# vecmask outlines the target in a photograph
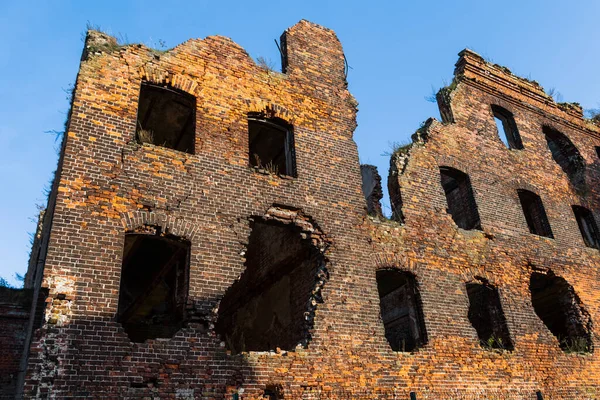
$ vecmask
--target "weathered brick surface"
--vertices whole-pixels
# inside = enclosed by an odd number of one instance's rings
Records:
[[[596,211],[599,171],[594,146],[600,145],[600,129],[581,119],[580,110],[557,106],[538,86],[515,77],[470,52],[463,53],[457,65],[456,83],[440,97],[445,122],[429,121],[418,133],[418,140],[398,162],[395,176],[401,191],[403,224],[367,215],[357,151],[352,135],[355,125],[356,103],[346,88],[342,47],[333,32],[303,20],[288,30],[284,41],[288,64],[285,75],[259,68],[241,48],[223,36],[190,41],[162,54],[139,45],[119,47],[98,32],[90,32],[77,81],[58,181],[42,286],[49,289],[45,324],[33,337],[24,394],[28,397],[124,397],[230,398],[237,392],[244,398],[257,398],[267,386],[281,386],[285,398],[408,398],[410,390],[420,398],[462,398],[534,399],[536,390],[553,399],[591,399],[600,396],[600,361],[596,352],[584,355],[566,354],[532,308],[528,285],[532,268],[548,268],[569,281],[595,322],[600,316],[598,250],[585,247],[570,207],[578,203]],[[291,217],[299,227],[317,226],[329,245],[324,251],[328,281],[320,288],[322,302],[315,306],[309,344],[294,351],[253,352],[232,355],[214,330],[219,301],[244,270],[244,252],[253,218],[290,215],[291,210],[310,219],[310,225]],[[189,323],[172,338],[132,344],[116,319],[124,234],[147,225],[158,226],[191,242],[188,309]],[[195,155],[134,141],[139,88],[143,80],[170,84],[197,97]],[[375,272],[381,268],[398,268],[415,274],[419,283],[428,343],[412,353],[393,352],[386,341],[380,317]],[[260,174],[248,166],[247,113],[257,111],[280,117],[294,126],[297,178]],[[489,351],[481,347],[467,316],[468,304],[465,283],[480,275],[498,288],[515,351]],[[482,231],[459,230],[448,213],[439,175],[439,166],[453,167],[469,174],[481,219]],[[540,130],[545,123],[568,135],[585,158],[587,191],[575,191],[551,156]],[[522,188],[536,192],[543,199],[555,239],[530,235],[515,190]],[[497,135],[489,104],[498,104],[513,113],[523,140],[524,150],[506,150]]]
[[[32,290],[23,290],[0,287],[0,398],[12,398],[16,390],[20,366],[21,356],[23,352],[28,329],[31,306],[32,294]]]

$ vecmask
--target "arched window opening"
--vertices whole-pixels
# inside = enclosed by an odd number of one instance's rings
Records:
[[[518,195],[522,208],[530,233],[545,237],[554,238],[541,198],[537,194],[523,189],[518,189]]]
[[[477,229],[481,230],[481,226],[480,219],[470,180],[468,175],[458,170],[448,167],[440,167],[441,183],[447,200],[448,210],[458,227],[467,230]]]
[[[591,211],[583,207],[579,206],[573,205],[572,208],[580,230],[582,236],[586,246],[595,248],[600,250],[600,237],[596,223],[593,215]]]
[[[492,110],[500,138],[506,146],[507,148],[514,149],[523,149],[523,145],[513,114],[509,111],[497,105],[491,105]]]
[[[574,186],[578,186],[584,183],[585,179],[585,161],[578,150],[567,136],[555,129],[554,129],[544,125],[543,130],[548,146],[555,161],[567,175],[569,179]]]
[[[513,344],[511,339],[497,288],[491,285],[484,278],[476,281],[467,283],[466,286],[469,302],[468,318],[477,333],[481,346],[487,349],[498,349],[513,350]]]
[[[385,336],[393,351],[411,351],[425,344],[427,340],[421,301],[417,283],[415,276],[407,272],[389,269],[376,271],[376,278],[380,301],[380,309],[385,331]]]
[[[589,313],[584,309],[579,298],[572,287],[565,279],[556,276],[552,273],[532,272],[529,287],[531,294],[533,307],[538,316],[558,340],[561,348],[566,352],[588,353],[592,351],[591,327],[592,323]]]
[[[159,85],[144,81],[141,86],[138,109],[136,133],[136,138],[139,143],[148,143],[192,154],[195,152],[195,125],[196,97],[167,85]]]
[[[317,303],[322,302],[319,291],[328,277],[322,248],[315,244],[317,240],[310,233],[293,224],[288,224],[274,220],[257,219],[251,222],[252,229],[249,239],[246,255],[245,269],[239,280],[228,289],[220,303],[216,329],[225,342],[228,349],[235,353],[247,351],[269,351],[277,348],[292,351],[299,345],[305,346],[308,342]]]
[[[294,146],[294,138],[292,126],[281,119],[277,118],[266,118],[263,113],[249,113],[248,118],[249,140],[249,161],[251,166],[257,169],[262,170],[275,175],[279,174],[296,177],[295,151]]]
[[[125,235],[117,318],[132,342],[143,342],[148,339],[172,337],[183,326],[188,289],[190,243],[175,236],[162,236],[158,231],[155,235],[131,233]]]

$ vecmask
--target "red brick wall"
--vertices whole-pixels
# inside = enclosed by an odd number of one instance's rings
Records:
[[[343,50],[333,31],[303,21],[286,31],[284,43],[289,64],[286,75],[262,69],[238,46],[223,36],[192,40],[163,53],[136,44],[120,47],[98,32],[90,32],[77,81],[60,174],[42,285],[50,290],[45,324],[32,343],[25,393],[29,397],[129,397],[230,398],[235,391],[248,399],[262,394],[266,386],[281,385],[285,398],[407,398],[411,390],[420,398],[534,398],[538,389],[548,398],[594,398],[600,383],[598,355],[565,354],[534,312],[527,290],[531,268],[549,268],[572,284],[592,318],[597,321],[600,302],[597,250],[585,248],[570,206],[577,203],[596,210],[598,168],[593,146],[599,144],[599,129],[585,122],[575,109],[561,109],[536,86],[482,61],[475,53],[465,52],[457,65],[457,84],[441,98],[446,122],[430,121],[418,134],[423,139],[412,147],[398,168],[405,224],[367,216],[357,151],[352,135],[355,125],[356,103],[345,87]],[[231,355],[214,330],[220,298],[244,271],[244,256],[252,219],[280,209],[297,209],[320,229],[330,244],[324,252],[329,279],[321,289],[323,302],[316,305],[308,346],[287,352],[254,352]],[[188,324],[173,337],[132,344],[116,319],[124,234],[145,225],[156,225],[191,241]],[[197,97],[195,155],[135,142],[137,103],[142,79],[168,83]],[[391,267],[411,271],[418,280],[429,343],[412,353],[392,352],[383,335],[375,271]],[[298,178],[291,179],[257,173],[248,166],[247,112],[268,111],[294,126]],[[486,277],[498,290],[516,350],[509,352],[483,350],[467,317],[468,305],[465,283],[475,276]],[[458,229],[447,212],[438,167],[449,166],[469,174],[484,231],[465,231]],[[540,125],[549,123],[570,137],[587,161],[588,191],[576,193],[546,149]],[[541,195],[556,239],[546,239],[529,234],[515,192],[522,187]],[[513,112],[525,149],[509,152],[497,137],[490,106],[493,102]]]

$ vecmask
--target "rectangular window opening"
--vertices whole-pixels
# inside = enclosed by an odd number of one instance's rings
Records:
[[[283,175],[296,177],[296,172],[294,142],[293,131],[292,127],[279,118],[263,118],[260,113],[251,113],[248,118],[249,138],[249,161],[251,166],[274,175]]]
[[[194,96],[175,89],[167,85],[158,85],[147,82],[142,82],[139,101],[136,132],[136,138],[139,143],[146,143],[169,148],[191,154],[195,153],[195,120],[196,100]]]
[[[132,233],[126,235],[123,256],[117,320],[121,324],[132,342],[143,342],[148,339],[171,337],[182,327],[187,296],[190,243],[175,237]]]

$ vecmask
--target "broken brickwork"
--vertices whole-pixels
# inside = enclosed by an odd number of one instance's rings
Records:
[[[347,90],[343,48],[332,31],[303,20],[286,31],[281,40],[284,74],[258,67],[241,47],[221,36],[192,40],[163,53],[138,45],[118,46],[114,39],[95,31],[88,33],[58,171],[28,276],[32,286],[48,290],[44,324],[31,335],[23,394],[27,398],[56,397],[160,398],[409,399],[411,392],[418,399],[536,399],[536,391],[550,399],[591,399],[600,395],[600,363],[595,323],[600,317],[600,256],[581,235],[582,218],[574,216],[573,205],[597,214],[600,171],[595,147],[600,146],[600,128],[583,118],[579,107],[557,104],[535,83],[520,78],[465,49],[460,55],[453,83],[437,95],[443,121],[429,119],[413,136],[414,142],[393,154],[388,182],[395,214],[389,221],[379,213],[380,177],[371,167],[360,168],[353,138],[357,103]],[[531,233],[518,194],[523,189],[540,197],[554,237]],[[147,243],[159,243],[168,255],[157,257],[141,254]],[[501,141],[494,117],[509,129],[509,147]],[[151,264],[148,276],[122,278]],[[170,108],[170,124],[152,114]],[[481,321],[493,321],[494,330],[485,330]],[[168,330],[155,331],[168,318]],[[133,339],[127,324],[136,323]],[[538,281],[538,274],[556,278]]]

